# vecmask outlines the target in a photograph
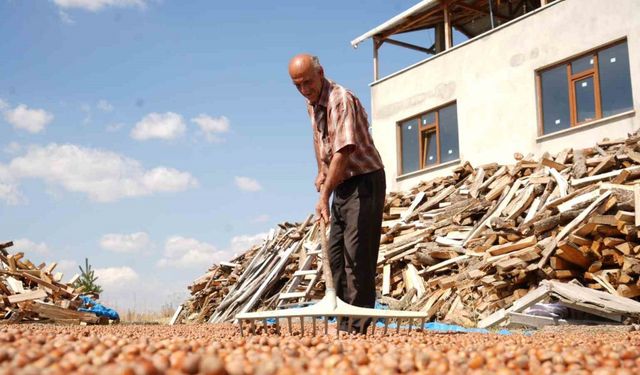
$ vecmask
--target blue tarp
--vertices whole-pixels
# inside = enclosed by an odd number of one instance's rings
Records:
[[[95,314],[101,317],[103,316],[108,318],[111,320],[118,320],[120,319],[118,314],[115,310],[108,308],[94,300],[88,296],[79,296],[84,304],[77,310],[84,312],[90,312]]]

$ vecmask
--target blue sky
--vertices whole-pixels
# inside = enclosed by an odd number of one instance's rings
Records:
[[[318,55],[328,76],[354,91],[369,109],[372,72],[371,41],[365,42],[355,51],[349,41],[418,2],[401,0],[299,1],[248,2],[143,0],[0,0],[0,39],[0,220],[0,242],[14,240],[34,263],[57,261],[66,281],[88,257],[106,289],[102,301],[120,308],[154,309],[185,296],[187,285],[214,263],[246,249],[280,221],[301,221],[313,210],[317,196],[313,186],[315,174],[310,127],[302,97],[297,92],[287,76],[287,61],[296,53],[305,51]],[[381,51],[381,73],[385,75],[424,58],[420,53],[387,45]],[[421,34],[428,44],[432,36]]]

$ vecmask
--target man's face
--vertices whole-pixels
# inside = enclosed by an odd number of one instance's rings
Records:
[[[290,75],[294,84],[300,93],[312,104],[316,104],[320,97],[324,78],[322,70],[314,67],[309,67],[306,69],[293,69],[290,71]]]

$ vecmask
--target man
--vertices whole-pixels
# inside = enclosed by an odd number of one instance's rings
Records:
[[[369,126],[366,112],[358,99],[347,89],[325,78],[323,69],[317,57],[306,54],[299,54],[290,60],[289,73],[296,88],[308,100],[307,109],[312,123],[314,146],[318,170],[315,186],[320,195],[316,208],[316,217],[330,224],[329,258],[337,296],[345,302],[357,306],[374,308],[375,304],[375,278],[385,194],[385,176],[382,161],[368,131]],[[363,324],[365,329],[371,322],[354,321],[353,329],[358,331]],[[329,215],[329,198],[333,192],[331,215]],[[346,329],[347,322],[343,322],[341,329]]]

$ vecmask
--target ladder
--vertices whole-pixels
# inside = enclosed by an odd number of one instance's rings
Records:
[[[301,263],[299,269],[292,276],[290,280],[278,297],[277,307],[283,307],[290,303],[298,303],[307,301],[313,288],[321,277],[321,272],[320,263],[317,256],[321,253],[320,243],[307,241],[303,245],[305,251],[304,259]]]

